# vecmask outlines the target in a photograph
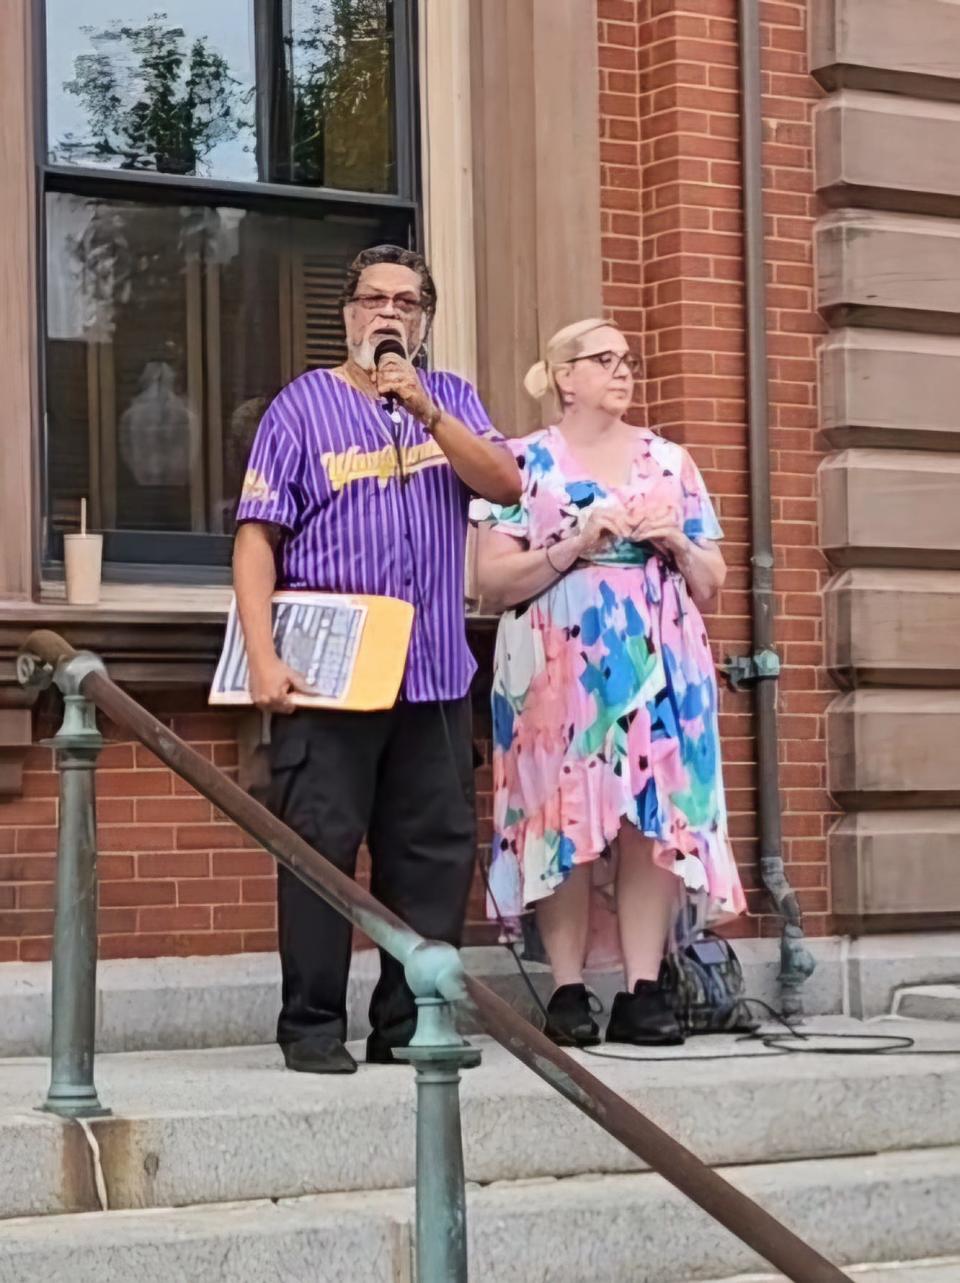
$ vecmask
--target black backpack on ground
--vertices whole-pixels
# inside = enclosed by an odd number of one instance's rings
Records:
[[[662,981],[671,993],[676,1016],[685,1033],[691,1035],[714,1033],[751,1033],[757,1030],[759,1023],[752,1017],[744,997],[744,980],[741,965],[730,943],[712,931],[701,929],[665,957]]]

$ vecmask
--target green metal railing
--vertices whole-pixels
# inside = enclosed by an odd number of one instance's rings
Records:
[[[104,1115],[94,1080],[96,969],[96,873],[95,768],[102,741],[96,726],[95,708],[142,743],[325,900],[401,962],[419,1008],[416,1033],[405,1055],[415,1067],[417,1094],[416,1211],[417,1283],[467,1283],[467,1235],[459,1092],[460,1070],[478,1064],[481,1054],[457,1033],[453,1008],[459,1003],[472,1007],[482,1026],[505,1048],[794,1283],[850,1283],[847,1276],[549,1040],[479,980],[466,974],[457,949],[421,937],[114,684],[98,656],[74,649],[59,635],[41,630],[30,635],[18,658],[18,677],[25,686],[57,686],[64,696],[64,721],[52,741],[60,774],[60,807],[53,963],[52,1074],[44,1109],[68,1118]]]

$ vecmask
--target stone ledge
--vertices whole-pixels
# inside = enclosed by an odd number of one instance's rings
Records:
[[[273,1042],[280,997],[279,964],[275,954],[248,954],[214,958],[179,958],[112,960],[100,962],[97,1042],[100,1053],[254,1045]],[[960,933],[919,933],[848,942],[833,937],[809,940],[818,968],[804,988],[804,1004],[810,1014],[835,1014],[848,1010],[857,1016],[876,1016],[888,1011],[891,997],[898,985],[936,981],[960,972]],[[49,1047],[50,966],[41,962],[0,964],[0,1008],[5,1014],[0,1030],[0,1057],[46,1055]],[[533,1008],[514,962],[503,948],[488,947],[464,950],[467,966],[527,1015]],[[748,992],[774,1005],[777,998],[778,944],[777,940],[736,940]],[[376,953],[366,950],[354,956],[348,1000],[350,1037],[363,1037],[368,1029],[366,1014],[377,972]],[[617,975],[593,975],[590,980],[608,1007],[619,984]],[[527,968],[543,999],[552,987],[547,969],[534,965]]]
[[[847,328],[831,334],[820,348],[821,388],[821,420],[824,438],[834,447],[880,447],[960,451],[960,419],[956,413],[960,400],[960,337],[930,336],[904,332]]]
[[[933,807],[960,807],[960,774],[957,751],[960,740],[960,690],[931,689],[905,690],[883,690],[860,689],[838,697],[827,710],[828,789],[843,810],[919,809]],[[944,902],[938,911],[949,912],[955,907]]]
[[[834,912],[841,916],[864,919],[873,916],[924,914],[960,911],[960,811],[953,810],[861,812],[842,817],[828,837]]]
[[[832,676],[842,687],[873,686],[960,686],[960,646],[957,633],[960,616],[960,573],[953,571],[858,568],[844,571],[831,580],[824,591],[825,659]]]
[[[932,102],[880,93],[843,90],[815,108],[815,170],[817,191],[831,207],[853,206],[903,211],[908,213],[954,215],[960,212],[960,167],[954,161],[960,145],[960,104]]]
[[[833,212],[818,222],[815,233],[818,308],[832,326],[865,325],[942,334],[960,334],[960,224],[949,219],[857,210]]]
[[[893,1014],[905,1018],[960,1023],[960,984],[948,984],[911,986],[900,989],[895,996]]]
[[[820,542],[825,555],[836,567],[871,566],[960,569],[960,455],[941,453],[859,448],[846,450],[824,460],[819,469]]]
[[[814,0],[810,5],[810,63],[812,75],[827,89],[854,86],[931,98],[960,100],[960,10],[953,0]]]

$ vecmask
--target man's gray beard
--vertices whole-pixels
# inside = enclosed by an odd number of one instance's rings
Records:
[[[351,359],[355,364],[368,373],[372,373],[375,368],[375,361],[374,356],[376,349],[385,338],[393,338],[401,342],[406,350],[406,338],[398,333],[375,335],[363,340],[358,346],[348,348]]]

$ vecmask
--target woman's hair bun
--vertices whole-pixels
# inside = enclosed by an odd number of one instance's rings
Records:
[[[542,400],[550,388],[550,380],[547,366],[545,360],[540,360],[530,367],[523,380],[523,385],[528,394],[536,400]]]

